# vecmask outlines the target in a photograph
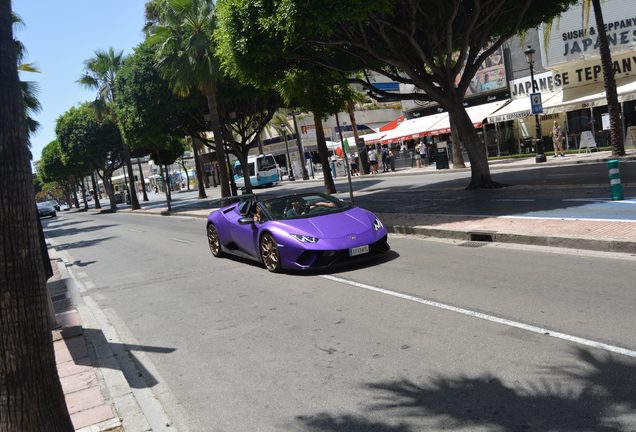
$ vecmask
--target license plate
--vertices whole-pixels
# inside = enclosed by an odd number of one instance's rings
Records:
[[[369,246],[367,245],[359,247],[349,249],[349,254],[350,256],[354,256],[366,253],[370,252],[369,251]]]

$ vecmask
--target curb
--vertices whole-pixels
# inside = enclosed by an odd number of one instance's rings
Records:
[[[428,237],[470,241],[480,241],[517,244],[597,251],[636,254],[636,242],[622,239],[604,237],[552,235],[542,235],[513,232],[478,230],[470,230],[446,228],[433,228],[426,226],[385,225],[387,232],[396,234],[417,235]]]
[[[47,240],[61,260],[57,262],[61,277],[65,284],[81,322],[84,333],[92,345],[95,356],[93,365],[100,382],[104,399],[114,404],[117,415],[121,420],[124,430],[137,432],[150,432],[151,429],[131,388],[113,354],[98,322],[91,308],[85,303],[76,280],[66,267],[67,259],[58,252],[51,240]],[[79,431],[83,432],[95,432],[104,430],[90,426]]]

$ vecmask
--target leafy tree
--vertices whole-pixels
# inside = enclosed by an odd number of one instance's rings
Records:
[[[0,0],[0,106],[0,245],[0,345],[0,430],[8,432],[31,432],[45,430],[55,432],[74,431],[66,405],[55,362],[47,300],[48,292],[39,233],[24,111],[17,69],[16,50],[13,42],[10,0]]]
[[[56,124],[56,133],[63,156],[67,164],[72,165],[82,164],[86,168],[89,164],[97,168],[98,175],[101,179],[110,202],[111,211],[117,209],[116,200],[111,180],[113,172],[122,166],[123,160],[120,131],[108,118],[99,123],[95,116],[90,103],[85,103],[77,108],[72,108],[58,118]],[[96,207],[99,202],[96,197]],[[87,204],[85,199],[85,208]]]
[[[90,89],[94,89],[98,91],[97,97],[92,106],[97,116],[98,120],[102,121],[103,117],[108,117],[114,125],[118,126],[117,117],[112,104],[116,99],[116,94],[114,90],[115,80],[121,66],[123,58],[123,50],[116,54],[112,46],[108,52],[101,50],[95,50],[95,56],[85,61],[85,75],[76,81],[81,85]],[[122,134],[121,139],[124,152],[124,159],[131,184],[134,184],[134,176],[130,159],[130,150]],[[139,204],[136,192],[136,187],[132,187],[130,191],[131,197],[131,208],[134,210],[141,208]]]
[[[115,106],[120,126],[133,149],[146,148],[151,141],[156,144],[164,142],[167,135],[179,138],[191,136],[204,141],[207,127],[204,117],[206,101],[202,94],[196,92],[186,97],[177,96],[169,87],[168,82],[162,79],[157,69],[155,60],[156,50],[152,44],[146,42],[135,48],[135,52],[124,61],[117,78],[115,88],[118,95]],[[199,183],[199,198],[206,198],[202,182]],[[155,152],[155,145],[150,146]]]
[[[38,172],[40,178],[43,183],[59,182],[63,187],[67,196],[67,203],[71,204],[73,201],[71,197],[73,193],[72,184],[73,175],[71,170],[64,161],[58,140],[54,140],[44,147],[42,151]]]
[[[217,104],[217,84],[222,75],[214,53],[216,46],[213,37],[216,21],[211,0],[167,0],[154,2],[157,21],[161,24],[152,24],[148,29],[149,41],[161,43],[156,57],[158,64],[158,68],[164,78],[169,81],[171,87],[178,95],[187,96],[195,89],[202,92],[208,101],[210,124],[214,137],[220,177],[222,198],[230,196],[227,166],[221,162],[225,160],[225,148]]]
[[[238,158],[244,172],[248,172],[247,160],[248,154],[251,148],[257,147],[259,136],[275,114],[276,110],[281,106],[283,100],[279,94],[272,90],[261,90],[251,85],[241,85],[238,80],[226,78],[220,81],[217,100],[219,113],[221,119],[225,142],[229,145],[231,152]],[[246,176],[245,189],[248,194],[252,194],[252,186],[249,180],[249,176]]]
[[[310,0],[301,3],[293,0],[220,0],[217,6],[219,16],[218,51],[225,67],[233,73],[262,85],[269,85],[279,81],[286,71],[294,68],[307,69],[323,68],[337,73],[350,82],[361,84],[377,95],[401,99],[430,100],[438,102],[449,114],[465,145],[471,161],[471,181],[468,188],[489,188],[502,186],[492,181],[486,155],[463,105],[465,94],[473,77],[482,63],[509,38],[521,30],[535,27],[564,11],[577,0],[493,0],[485,2],[476,0],[351,0],[344,6],[340,0]],[[366,70],[377,72],[396,82],[413,85],[425,92],[399,95],[377,91],[369,81],[350,77],[352,73]]]

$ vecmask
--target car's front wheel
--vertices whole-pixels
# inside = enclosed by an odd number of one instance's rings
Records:
[[[207,234],[209,246],[212,253],[215,257],[221,257],[224,255],[221,249],[221,246],[217,229],[213,224],[208,224]]]
[[[261,238],[260,247],[261,255],[263,262],[269,271],[275,273],[280,272],[282,268],[279,250],[276,242],[274,238],[271,234],[266,234]]]

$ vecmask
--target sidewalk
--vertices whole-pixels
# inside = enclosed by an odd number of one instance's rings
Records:
[[[56,318],[59,328],[53,329],[52,333],[58,374],[65,396],[67,407],[76,432],[137,432],[150,431],[148,424],[131,390],[110,349],[106,340],[89,307],[84,304],[66,268],[66,264],[54,248],[48,248],[54,274],[48,281],[48,288],[52,299]]]

